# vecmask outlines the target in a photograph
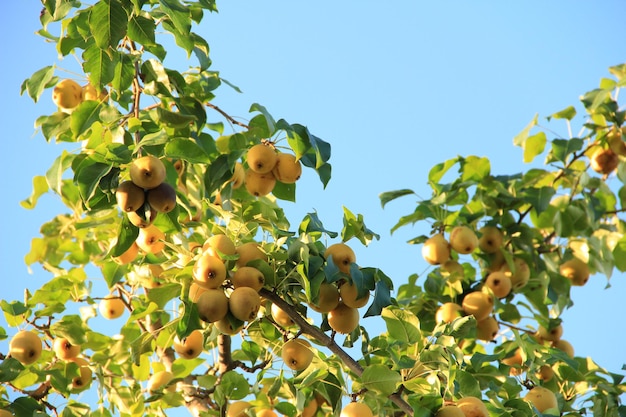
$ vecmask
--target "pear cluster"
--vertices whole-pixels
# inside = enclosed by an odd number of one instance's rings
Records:
[[[592,170],[606,177],[617,169],[621,160],[626,157],[626,131],[626,127],[618,128],[613,126],[606,135],[606,139],[604,144],[600,143],[591,149],[589,155],[590,166]]]
[[[53,89],[52,95],[52,99],[55,104],[62,111],[66,113],[70,113],[79,105],[84,101],[89,100],[104,101],[108,99],[108,94],[106,90],[98,91],[93,85],[89,83],[83,86],[80,85],[75,81],[71,79],[61,79]]]
[[[53,339],[52,349],[54,352],[56,357],[67,365],[73,364],[78,367],[78,375],[72,378],[68,388],[73,393],[81,392],[89,387],[93,378],[93,374],[88,361],[85,357],[81,356],[81,346],[73,344],[71,342],[67,337],[58,336]]]
[[[299,179],[302,173],[302,167],[300,161],[293,155],[288,153],[276,152],[275,148],[269,143],[263,143],[255,145],[248,149],[245,156],[247,167],[237,173],[237,166],[233,177],[233,188],[235,185],[235,179],[239,180],[243,175],[243,183],[247,191],[253,196],[260,197],[267,195],[272,192],[277,181],[287,184],[293,184]]]
[[[135,244],[131,245],[126,252],[115,259],[118,263],[125,264],[133,261],[138,254],[140,249],[146,253],[157,254],[165,247],[164,233],[152,224],[159,213],[168,213],[176,207],[177,203],[176,189],[165,181],[166,175],[166,166],[158,157],[147,155],[136,159],[130,164],[129,171],[130,179],[122,181],[118,186],[115,194],[118,207],[126,215],[129,222],[140,229]]]

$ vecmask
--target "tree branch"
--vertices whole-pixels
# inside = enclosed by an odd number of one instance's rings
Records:
[[[279,295],[272,291],[263,288],[259,292],[259,294],[278,306],[287,313],[290,317],[300,328],[302,332],[309,335],[319,343],[324,346],[341,359],[344,364],[356,375],[359,377],[363,374],[363,367],[329,336],[320,329],[312,325],[303,317],[299,313],[294,307],[282,299]],[[389,396],[389,399],[397,405],[406,415],[413,416],[413,408],[397,392]]]

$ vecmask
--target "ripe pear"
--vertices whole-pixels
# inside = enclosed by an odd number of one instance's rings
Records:
[[[439,409],[435,415],[435,417],[465,417],[465,415],[461,409],[458,406],[454,405],[444,405]]]
[[[142,216],[136,211],[127,212],[126,215],[130,223],[137,227],[141,229],[152,225],[157,215],[157,211],[151,210]]]
[[[559,339],[559,340],[552,342],[551,346],[562,351],[566,353],[570,358],[574,357],[575,353],[573,345],[569,342],[563,339]]]
[[[374,417],[373,413],[370,407],[364,403],[350,402],[341,410],[340,417]]]
[[[279,417],[273,410],[269,409],[261,409],[257,411],[256,412],[256,417]]]
[[[265,174],[270,173],[275,166],[278,158],[274,149],[268,145],[258,144],[251,147],[246,154],[246,158],[249,168],[254,172],[261,174]]]
[[[125,310],[125,305],[123,301],[119,297],[108,294],[104,299],[100,300],[98,308],[101,315],[106,319],[114,319],[118,318],[122,316]]]
[[[236,401],[228,404],[227,408],[226,417],[248,417],[248,411],[253,409],[253,407],[248,401]]]
[[[125,252],[118,256],[112,258],[115,262],[121,265],[125,265],[130,263],[134,261],[137,257],[139,253],[139,247],[135,240],[131,245]]]
[[[202,253],[195,263],[193,269],[193,278],[197,284],[206,288],[213,288],[211,289],[219,288],[224,282],[226,278],[226,269],[225,265],[220,258],[216,257],[207,251]]]
[[[216,234],[209,237],[204,243],[201,249],[210,253],[218,257],[223,260],[222,255],[231,256],[236,253],[236,247],[232,240],[228,236],[224,234]]]
[[[309,401],[305,406],[302,412],[303,413],[297,416],[299,417],[314,417],[320,405],[318,401],[315,397],[314,397],[309,400]]]
[[[500,250],[503,245],[504,237],[501,231],[497,226],[487,225],[482,227],[479,231],[480,237],[478,241],[479,249],[485,253],[494,253]]]
[[[530,269],[526,261],[519,257],[514,257],[512,263],[512,268],[506,261],[502,266],[501,270],[510,278],[513,291],[514,290],[519,290],[526,286],[530,278]]]
[[[233,174],[230,180],[232,188],[233,189],[237,189],[241,187],[244,183],[245,181],[245,170],[241,162],[236,162],[233,169]]]
[[[456,303],[452,302],[446,302],[440,306],[437,310],[435,315],[435,319],[436,323],[450,323],[457,318],[462,316],[463,310],[461,306]]]
[[[19,361],[23,365],[28,365],[37,361],[40,357],[43,349],[42,342],[39,337],[35,332],[26,330],[19,330],[11,339],[9,343],[9,355]]]
[[[281,350],[281,357],[286,365],[291,369],[295,371],[302,371],[310,365],[314,357],[314,353],[310,343],[306,339],[296,338],[285,342]]]
[[[188,295],[190,301],[194,302],[195,303],[198,299],[201,294],[207,290],[207,288],[205,288],[199,285],[195,282],[191,282]]]
[[[198,357],[202,352],[204,348],[204,337],[201,331],[197,329],[195,329],[187,336],[182,340],[176,337],[173,344],[174,349],[178,354],[180,356],[186,359],[192,359]]]
[[[272,171],[276,179],[281,182],[289,184],[295,183],[300,177],[302,173],[302,168],[301,163],[294,155],[287,153],[279,153],[277,156],[277,160],[275,166]]]
[[[474,315],[475,319],[479,321],[486,319],[492,312],[494,305],[494,301],[492,296],[482,291],[474,291],[465,295],[462,304],[463,311],[468,315]]]
[[[553,409],[558,409],[558,402],[555,394],[550,390],[542,386],[536,386],[529,390],[526,394],[523,399],[529,402],[541,413],[545,412],[546,410]]]
[[[125,212],[133,212],[142,207],[145,201],[145,193],[144,189],[136,185],[133,181],[128,180],[120,183],[115,194],[117,203],[121,210]]]
[[[81,346],[77,345],[73,345],[67,338],[63,337],[56,337],[53,342],[53,350],[58,358],[63,360],[67,360],[72,359],[76,357],[80,354],[81,350]]]
[[[233,327],[233,325],[230,320],[228,316],[225,317],[215,322],[214,323],[215,327],[222,333],[228,335],[234,335],[238,333],[242,330],[244,326],[243,322],[239,325],[237,327]]]
[[[239,256],[236,262],[237,267],[247,266],[248,263],[254,260],[267,260],[267,256],[258,243],[254,242],[247,242],[240,245],[236,247],[236,252]]]
[[[69,388],[71,392],[76,393],[84,390],[88,388],[91,384],[93,373],[89,365],[89,362],[85,358],[79,357],[74,358],[69,360],[79,366],[79,376],[76,376],[73,378]]]
[[[573,286],[584,286],[589,279],[590,275],[590,271],[588,265],[584,262],[578,258],[574,257],[562,263],[559,268],[560,274],[569,279]]]
[[[494,296],[500,299],[504,298],[510,294],[512,287],[511,279],[507,274],[502,271],[495,271],[490,273],[487,277],[485,281],[485,286],[489,288],[493,292]]]
[[[555,342],[559,340],[562,336],[563,332],[563,328],[561,324],[559,324],[550,328],[546,328],[540,325],[537,331],[537,335],[541,341],[546,341]]]
[[[147,383],[147,391],[150,393],[154,393],[160,390],[164,390],[168,392],[175,392],[176,388],[175,384],[167,385],[175,378],[172,372],[166,370],[162,370],[154,373],[149,379]]]
[[[83,100],[83,91],[81,86],[73,80],[69,79],[62,79],[54,88],[52,94],[52,99],[55,104],[56,105],[63,110],[68,110],[73,109],[79,105]]]
[[[159,228],[152,224],[150,224],[144,228],[140,228],[138,236],[136,241],[140,249],[147,253],[155,254],[159,254],[165,247],[165,235]]]
[[[317,303],[309,303],[309,306],[315,311],[319,313],[328,313],[337,306],[340,300],[339,292],[335,284],[331,283],[324,282],[319,286],[319,291]]]
[[[165,180],[166,174],[166,169],[164,164],[158,157],[151,155],[147,155],[133,160],[129,168],[131,181],[138,186],[147,190],[157,187]]]
[[[231,278],[231,281],[234,287],[234,288],[243,287],[249,287],[254,289],[258,292],[264,286],[265,282],[265,277],[261,271],[254,267],[249,266],[245,266],[237,269],[233,274]]]
[[[258,197],[262,197],[267,195],[271,193],[276,183],[276,179],[271,171],[266,173],[259,173],[249,169],[245,171],[244,185],[247,191],[252,195]]]
[[[348,306],[341,301],[336,307],[327,314],[327,321],[332,330],[338,333],[344,334],[348,334],[355,330],[358,327],[360,318],[358,309]]]
[[[346,243],[340,242],[331,245],[327,247],[324,253],[324,256],[327,260],[332,257],[332,260],[337,267],[340,271],[346,274],[350,274],[351,264],[356,262],[356,256],[354,252]]]
[[[553,368],[549,365],[544,364],[543,366],[542,364],[536,373],[536,377],[540,380],[543,381],[549,381],[554,377],[555,373]]]
[[[473,252],[478,246],[479,242],[476,233],[472,229],[467,226],[455,226],[450,233],[450,245],[453,250],[460,254],[469,254]]]
[[[357,298],[358,296],[357,287],[351,282],[346,281],[339,287],[339,291],[341,299],[345,304],[351,307],[356,308],[361,308],[365,306],[368,302],[370,298],[370,293],[368,290],[363,297]]]
[[[622,135],[626,135],[626,128],[618,129],[614,128],[606,135],[607,142],[611,150],[616,154],[620,156],[626,157],[626,143],[622,137]]]
[[[228,306],[229,304],[229,309],[233,316],[242,321],[251,321],[256,318],[261,305],[261,298],[255,289],[248,287],[239,287],[234,289],[230,296]]]
[[[270,309],[270,313],[274,321],[278,324],[283,327],[292,327],[295,323],[287,313],[276,304],[272,303]]]
[[[602,148],[598,148],[592,155],[590,159],[590,167],[596,172],[604,175],[608,175],[616,169],[619,164],[619,156],[613,150],[609,148],[606,149]]]
[[[499,325],[497,321],[494,316],[490,316],[485,319],[481,320],[476,323],[476,338],[483,341],[493,341],[496,337],[498,333],[499,329]]]
[[[450,259],[440,265],[440,269],[442,274],[448,281],[448,282],[452,283],[460,281],[464,279],[464,269],[462,265],[457,261],[453,259]]]
[[[485,404],[481,399],[473,396],[468,396],[462,398],[456,402],[456,406],[461,409],[465,417],[489,417],[489,414]]]
[[[513,355],[507,357],[501,360],[502,363],[506,365],[511,367],[510,372],[509,370],[510,375],[515,376],[520,375],[523,371],[524,360],[522,354],[521,348],[517,348],[513,353]]]
[[[208,323],[213,323],[225,318],[229,310],[229,300],[222,289],[207,289],[200,294],[196,302],[199,318]]]
[[[171,211],[175,208],[177,203],[176,199],[177,197],[175,188],[166,182],[162,182],[162,183],[153,188],[149,189],[146,193],[147,200],[151,207],[158,212],[163,213],[167,213]]]
[[[5,409],[0,409],[0,417],[13,417],[14,415],[13,413]]]
[[[425,261],[432,265],[439,265],[444,263],[450,259],[450,247],[449,243],[441,233],[438,233],[428,238],[422,245],[422,255]]]
[[[90,82],[82,87],[83,93],[83,100],[93,100],[103,102],[108,99],[108,93],[105,87],[99,92]]]

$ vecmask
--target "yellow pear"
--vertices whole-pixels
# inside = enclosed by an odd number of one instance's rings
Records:
[[[340,271],[346,274],[350,274],[350,270],[351,264],[356,262],[356,256],[354,252],[346,243],[340,242],[331,245],[327,247],[324,253],[324,257],[328,260],[332,257],[332,260],[337,267]]]
[[[233,290],[229,298],[229,309],[233,316],[242,321],[253,321],[256,317],[261,305],[261,298],[255,289],[248,287],[238,287]]]
[[[514,290],[519,290],[526,286],[530,278],[530,269],[528,265],[525,260],[519,257],[514,257],[512,263],[512,267],[506,262],[502,264],[501,270],[510,278],[513,291]]]
[[[309,401],[305,406],[302,412],[303,413],[297,416],[299,417],[314,417],[319,407],[319,403],[315,397],[314,397],[309,400]]]
[[[452,283],[460,281],[464,279],[464,269],[462,265],[457,261],[453,259],[450,259],[440,265],[441,273],[448,281]]]
[[[9,355],[14,358],[24,365],[28,365],[37,361],[40,357],[43,349],[42,342],[39,337],[35,332],[26,330],[19,330],[11,339],[9,343]]]
[[[241,287],[249,287],[254,289],[258,292],[264,286],[265,282],[265,278],[262,272],[256,268],[249,266],[244,266],[237,269],[233,274],[231,278],[232,285],[236,288]]]
[[[537,332],[537,336],[543,341],[557,342],[562,336],[563,332],[563,328],[561,324],[559,324],[553,327],[547,328],[543,326],[539,326]]]
[[[357,298],[358,296],[357,287],[351,282],[346,281],[339,287],[339,291],[341,299],[345,304],[351,307],[356,308],[360,308],[364,307],[368,302],[370,297],[370,293],[368,290],[363,297]]]
[[[247,417],[250,415],[246,412],[253,409],[252,405],[246,401],[234,401],[236,402],[229,403],[227,407],[226,417]]]
[[[337,306],[340,300],[339,292],[335,284],[331,283],[324,282],[319,286],[319,291],[317,303],[309,303],[309,306],[315,311],[319,313],[328,313]]]
[[[236,253],[236,247],[232,240],[228,236],[224,234],[214,234],[207,239],[202,246],[202,250],[210,253],[218,257],[223,260],[221,255],[231,256]]]
[[[432,265],[439,265],[444,263],[450,259],[450,247],[449,243],[441,233],[438,233],[428,238],[422,245],[422,255],[425,261]]]
[[[437,310],[435,315],[435,319],[436,323],[450,323],[457,318],[462,316],[463,311],[462,307],[458,304],[453,302],[446,302],[440,306]]]
[[[613,128],[606,136],[607,142],[611,150],[616,154],[620,156],[626,157],[626,143],[622,136],[626,134],[626,127],[621,129]]]
[[[489,414],[485,404],[481,399],[473,396],[464,397],[457,401],[456,406],[461,409],[465,417],[489,417]]]
[[[77,345],[73,345],[67,338],[63,337],[56,337],[53,342],[53,350],[58,358],[63,360],[67,360],[72,359],[76,357],[80,354],[81,350],[81,346]]]
[[[226,268],[221,259],[207,251],[202,253],[195,263],[193,269],[193,278],[197,284],[206,288],[219,288],[224,282],[226,278]]]
[[[270,309],[270,313],[274,321],[278,324],[283,327],[289,327],[294,325],[294,323],[290,316],[282,309],[276,304],[272,303]]]
[[[476,234],[472,229],[467,226],[455,226],[450,233],[450,245],[453,250],[460,254],[469,254],[473,252],[478,246],[479,242],[478,238]]]
[[[134,212],[143,206],[145,199],[145,193],[144,189],[136,185],[134,182],[128,180],[120,183],[116,191],[116,201],[120,209],[125,212]]]
[[[510,375],[515,376],[519,375],[523,372],[524,368],[524,362],[521,348],[517,348],[513,353],[513,355],[507,357],[501,360],[502,363],[506,365],[511,367],[510,372],[509,370]]]
[[[134,261],[137,257],[139,253],[139,247],[135,240],[126,251],[120,255],[112,258],[115,262],[121,265],[125,265],[130,263]]]
[[[250,170],[260,174],[265,174],[270,173],[275,166],[278,158],[276,152],[271,146],[263,144],[256,144],[249,149],[246,154],[246,159]]]
[[[550,390],[542,386],[535,386],[526,393],[523,399],[529,402],[541,413],[545,412],[545,411],[550,409],[554,409],[558,410],[558,402],[555,394]]]
[[[295,183],[300,177],[302,173],[302,167],[300,162],[294,155],[286,153],[278,153],[276,163],[272,171],[276,179],[281,182],[289,184]]]
[[[188,295],[189,299],[190,300],[195,303],[198,299],[201,294],[207,290],[208,289],[201,286],[196,283],[197,282],[192,282],[190,286]]]
[[[340,413],[340,417],[374,417],[373,413],[370,407],[364,403],[350,402],[342,409]]]
[[[563,339],[560,339],[551,343],[552,347],[553,347],[560,350],[564,352],[571,358],[573,358],[575,353],[573,345],[569,342]]]
[[[126,307],[123,301],[119,297],[109,294],[104,299],[100,300],[98,308],[100,313],[104,318],[109,319],[114,319],[118,318],[122,316],[124,312]]]
[[[245,180],[245,170],[241,162],[236,162],[233,169],[233,174],[230,180],[232,187],[232,189],[237,189],[239,188],[244,184]]]
[[[588,265],[584,262],[578,258],[574,257],[562,263],[559,268],[560,274],[569,279],[572,285],[577,286],[584,286],[589,279],[590,275],[590,271]]]
[[[75,376],[72,380],[69,389],[74,393],[82,391],[88,388],[91,384],[93,373],[89,365],[89,362],[85,358],[79,357],[74,358],[69,360],[79,366],[79,376]]]
[[[236,247],[236,252],[239,256],[235,264],[239,267],[247,266],[248,263],[254,260],[267,260],[267,256],[258,243],[254,242],[247,242],[240,245]]]
[[[358,327],[360,318],[358,309],[348,306],[341,301],[336,307],[327,314],[327,321],[332,330],[338,333],[344,334],[348,334],[355,330]]]
[[[168,392],[176,392],[176,385],[169,383],[175,378],[172,372],[166,370],[162,370],[154,373],[149,379],[147,383],[147,389],[148,393],[154,393],[161,390],[164,390]]]
[[[222,333],[229,335],[234,335],[238,333],[243,329],[244,325],[242,322],[238,327],[233,327],[233,326],[228,316],[226,316],[219,320],[214,322],[215,327]]]
[[[592,155],[590,159],[590,167],[596,172],[602,174],[607,175],[614,171],[618,167],[619,163],[619,156],[613,150],[609,148],[606,149],[602,148],[598,148]]]
[[[178,355],[186,359],[192,359],[198,357],[202,352],[204,348],[204,338],[203,334],[199,329],[195,329],[187,336],[181,340],[177,336],[175,339],[173,345],[174,349]]]
[[[127,212],[126,215],[130,223],[139,228],[145,228],[149,226],[153,223],[157,215],[157,211],[151,210],[143,216],[139,214],[139,213],[135,211]]]
[[[482,227],[479,231],[480,237],[478,240],[478,246],[480,250],[486,253],[494,253],[500,250],[503,245],[504,237],[501,231],[498,227],[490,225]]]
[[[271,193],[276,183],[276,179],[271,171],[266,173],[259,173],[249,169],[245,171],[244,185],[247,191],[252,195],[258,197],[262,197],[267,195]]]
[[[165,180],[166,174],[166,169],[164,164],[158,157],[151,155],[147,155],[136,159],[130,165],[129,170],[131,181],[138,186],[147,190],[158,186]]]
[[[296,338],[285,342],[281,350],[281,357],[286,365],[291,369],[297,371],[301,371],[307,368],[311,363],[314,357],[314,353],[310,343],[306,339]]]
[[[139,229],[139,233],[136,242],[140,249],[147,253],[155,254],[159,254],[165,247],[165,235],[156,225],[151,224],[147,226]]]
[[[483,341],[493,341],[496,337],[498,333],[499,329],[499,325],[497,321],[494,316],[490,316],[485,319],[476,322],[477,327],[476,338]]]
[[[82,87],[83,93],[83,100],[93,100],[103,102],[108,99],[108,93],[105,87],[99,92],[90,82]]]
[[[55,104],[56,105],[63,110],[75,109],[83,100],[83,91],[81,86],[73,80],[69,79],[62,79],[54,88],[52,94],[52,99]]]
[[[494,301],[492,296],[482,291],[474,291],[465,295],[462,304],[463,311],[468,315],[474,315],[475,319],[479,321],[486,319],[492,312],[494,305]]]
[[[177,201],[176,191],[173,186],[172,186],[166,182],[162,182],[162,183],[153,188],[149,189],[146,193],[147,200],[151,207],[158,212],[163,213],[167,213],[171,211],[176,207]]]
[[[444,405],[439,409],[435,415],[435,417],[465,417],[465,415],[461,409],[458,406],[454,405]]]
[[[494,296],[500,299],[505,298],[511,292],[512,286],[511,280],[509,276],[505,272],[501,271],[495,271],[490,273],[487,277],[485,281],[485,286],[489,288],[493,292]]]
[[[198,312],[199,318],[208,323],[213,323],[225,318],[229,310],[229,300],[222,289],[207,289],[199,295],[196,303],[195,301]]]

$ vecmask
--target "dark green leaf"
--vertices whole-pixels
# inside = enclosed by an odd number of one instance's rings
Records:
[[[37,71],[22,83],[20,94],[23,94],[26,90],[29,96],[36,102],[40,99],[39,98],[46,87],[53,81],[54,73],[54,66],[47,66]]]
[[[96,45],[103,50],[108,50],[109,48],[116,49],[120,40],[125,36],[128,22],[128,16],[126,11],[118,0],[103,0],[96,3],[92,6],[90,15],[89,22]]]
[[[360,379],[364,388],[378,393],[383,396],[388,396],[395,392],[402,379],[401,375],[396,371],[390,369],[385,365],[377,364],[375,365],[371,365],[365,368]]]
[[[101,86],[107,84],[112,81],[115,74],[115,67],[116,63],[110,55],[105,51],[95,46],[90,46],[82,53],[83,63],[83,70],[90,75],[89,76],[90,81],[95,85]],[[116,53],[114,56],[117,57]]]
[[[205,151],[192,140],[188,138],[177,137],[169,139],[166,143],[165,150],[165,155],[175,159],[182,159],[191,163],[198,163],[207,164],[211,162],[211,158],[207,155]]]
[[[128,21],[128,34],[129,38],[143,45],[155,45],[155,33],[156,25],[154,20],[141,15],[133,15]]]
[[[414,194],[416,193],[412,190],[408,189],[400,189],[402,190],[397,190],[388,192],[384,192],[379,195],[379,198],[381,202],[381,206],[384,208],[385,205],[391,201],[398,198],[407,195]]]

